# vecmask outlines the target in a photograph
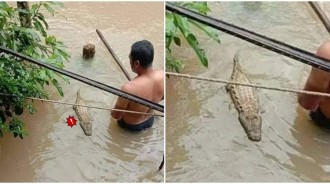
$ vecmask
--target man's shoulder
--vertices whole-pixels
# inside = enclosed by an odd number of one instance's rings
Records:
[[[164,74],[164,70],[162,69],[155,69],[154,72]]]
[[[317,51],[317,55],[321,57],[323,57],[329,59],[330,59],[330,51],[329,53],[330,49],[330,41],[326,41],[324,42],[320,45],[320,46]]]
[[[320,51],[324,50],[329,51],[330,47],[330,40],[326,40],[328,41],[325,41],[319,46],[319,50],[322,50]]]
[[[122,91],[126,92],[130,92],[134,91],[134,81],[128,81],[130,82],[126,82],[121,88]]]
[[[154,75],[158,76],[156,77],[164,78],[164,70],[158,69],[156,70],[154,70]]]

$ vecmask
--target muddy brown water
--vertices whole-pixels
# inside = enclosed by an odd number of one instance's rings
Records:
[[[160,118],[151,129],[140,133],[133,133],[123,130],[114,122],[110,118],[110,112],[96,109],[90,109],[93,122],[93,135],[89,137],[85,136],[79,125],[70,128],[65,122],[67,117],[75,114],[71,106],[56,104],[36,102],[37,113],[32,116],[26,113],[22,117],[26,124],[29,135],[24,140],[16,139],[7,133],[0,141],[0,181],[5,182],[37,181],[43,182],[160,182],[164,180],[164,172],[156,172],[161,161],[164,151],[164,119]],[[99,29],[102,33],[132,76],[136,76],[130,70],[128,55],[132,43],[144,39],[150,40],[154,44],[155,52],[154,68],[164,68],[163,35],[164,6],[162,2],[130,2],[65,2],[62,9],[57,9],[64,17],[57,15],[53,18],[47,15],[51,34],[55,35],[64,42],[71,55],[70,63],[66,63],[65,69],[115,87],[120,88],[127,80],[125,76],[113,59],[96,33],[95,29]],[[82,97],[88,105],[112,108],[117,97],[116,96],[71,79],[69,84],[63,83],[64,97],[60,97],[54,89],[50,89],[53,99],[74,103],[76,98],[76,92],[80,88]],[[83,45],[90,42],[96,44],[96,55],[91,61],[84,61],[81,56]]]
[[[330,181],[330,132],[319,128],[307,119],[307,112],[298,106],[296,94],[257,89],[257,93],[259,97],[261,109],[265,111],[262,115],[263,121],[261,142],[250,142],[238,120],[238,114],[231,104],[230,96],[226,92],[223,84],[207,82],[171,77],[166,82],[166,151],[167,155],[166,176],[166,181],[187,182],[201,181],[206,182],[257,182],[283,182],[312,181],[317,182]],[[252,83],[270,86],[302,89],[311,67],[299,62],[256,46],[224,33],[220,32],[221,44],[216,44],[200,33],[199,38],[206,51],[209,58],[209,68],[205,69],[197,60],[192,50],[187,46],[173,49],[176,56],[184,58],[186,66],[182,73],[214,78],[229,79],[233,65],[233,56],[237,50],[241,49],[240,62]],[[213,11],[211,15],[220,19],[314,53],[322,42],[329,38],[329,34],[307,2],[210,2]],[[329,16],[330,2],[322,2]]]

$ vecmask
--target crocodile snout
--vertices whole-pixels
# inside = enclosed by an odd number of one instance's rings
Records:
[[[251,131],[247,133],[248,138],[253,141],[257,141],[255,142],[261,141],[261,132],[259,131]]]
[[[262,123],[261,116],[259,115],[252,116],[246,117],[244,115],[240,114],[239,116],[239,120],[243,127],[247,135],[250,140],[255,141],[257,142],[261,140],[261,127]]]

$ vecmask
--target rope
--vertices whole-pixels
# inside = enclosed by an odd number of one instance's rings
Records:
[[[203,77],[200,77],[187,74],[181,74],[169,72],[166,72],[167,75],[186,78],[199,80],[212,82],[223,83],[234,85],[238,85],[250,87],[265,89],[270,90],[286,92],[297,93],[311,95],[327,97],[330,97],[330,94],[326,93],[309,91],[303,90],[291,89],[287,88],[275,87],[266,86],[254,84],[251,84],[236,82],[228,80],[219,79]]]
[[[66,102],[64,102],[53,100],[44,99],[32,97],[26,97],[24,98],[29,99],[43,101],[48,102],[61,104],[66,105],[79,106],[84,107],[97,109],[104,110],[116,111],[120,112],[136,114],[147,115],[155,116],[164,117],[164,115],[153,113],[148,113],[133,111],[118,109],[103,108],[103,107],[92,106],[79,104],[75,104]],[[13,95],[4,93],[0,93],[0,95],[7,96],[15,96],[17,95]]]

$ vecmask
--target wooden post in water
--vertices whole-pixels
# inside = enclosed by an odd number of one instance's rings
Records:
[[[29,5],[27,1],[18,1],[17,4],[17,8],[21,10],[20,12],[19,10],[20,23],[22,27],[31,27],[31,17],[29,13],[28,14],[29,9]]]
[[[89,59],[94,57],[95,53],[95,45],[93,44],[86,44],[83,48],[83,58],[85,59]]]

